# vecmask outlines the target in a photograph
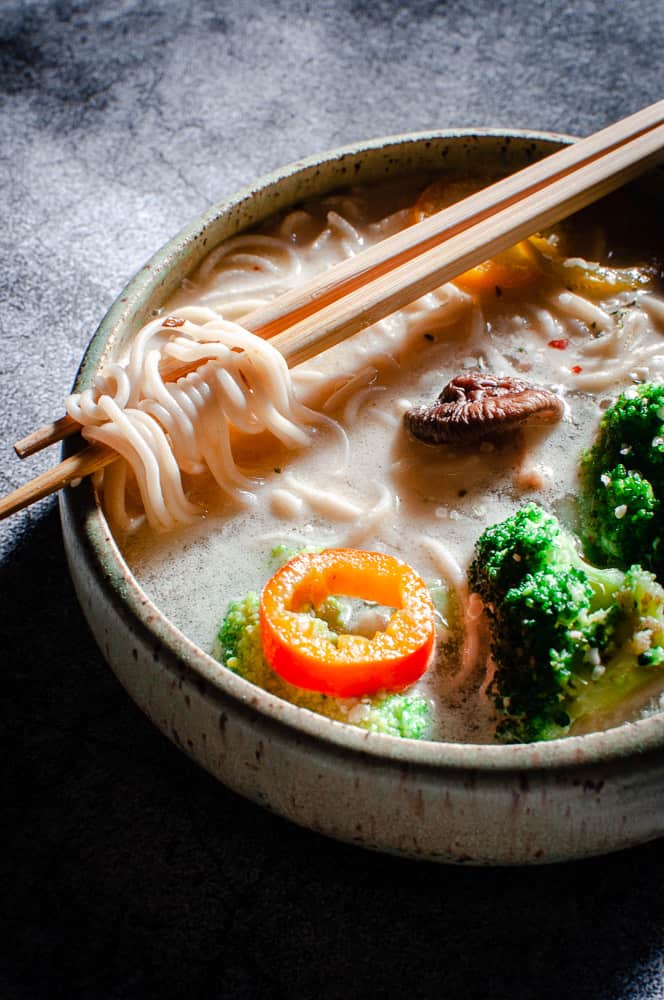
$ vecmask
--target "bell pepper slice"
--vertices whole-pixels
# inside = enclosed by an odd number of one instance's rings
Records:
[[[417,680],[427,668],[434,649],[434,606],[429,590],[416,572],[401,560],[386,554],[349,549],[330,549],[296,556],[275,573],[263,589],[260,600],[260,624],[264,656],[273,670],[290,683],[303,688],[340,697],[360,696],[382,690],[399,690]],[[386,627],[371,638],[354,634],[332,634],[321,620],[299,612],[303,607],[320,605],[333,594],[372,601],[394,609]]]
[[[524,288],[541,278],[542,271],[536,254],[528,241],[524,240],[500,252],[454,279],[454,283],[473,294],[494,294],[496,289],[505,290]],[[416,222],[474,193],[490,182],[475,178],[456,180],[442,178],[430,184],[420,195],[412,211]]]
[[[631,267],[627,268],[615,268],[595,262],[572,257],[559,249],[554,240],[536,234],[527,240],[538,256],[542,271],[560,281],[571,291],[595,298],[602,298],[624,291],[635,291],[652,285],[653,276],[648,268]]]
[[[524,240],[500,252],[454,279],[455,283],[467,291],[478,294],[494,293],[496,289],[506,290],[522,288],[532,284],[543,275],[537,259],[528,240]]]

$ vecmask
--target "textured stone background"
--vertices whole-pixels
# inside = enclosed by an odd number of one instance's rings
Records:
[[[540,870],[457,870],[370,855],[299,830],[236,797],[192,765],[143,719],[106,669],[78,610],[65,567],[55,503],[51,498],[0,527],[3,805],[0,815],[0,997],[335,997],[664,998],[664,845],[660,842],[605,859]],[[373,135],[455,125],[522,126],[584,134],[661,97],[664,11],[660,0],[550,0],[415,2],[338,0],[46,2],[0,0],[0,327],[1,491],[5,493],[52,460],[43,455],[22,466],[11,454],[11,442],[59,410],[87,341],[120,288],[153,251],[201,209],[273,167],[330,146]]]

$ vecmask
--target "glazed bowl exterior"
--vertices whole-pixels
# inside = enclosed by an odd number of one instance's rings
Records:
[[[184,636],[147,597],[125,563],[89,483],[61,493],[61,515],[68,562],[82,609],[105,657],[129,695],[170,740],[229,787],[252,800],[308,828],[365,847],[417,858],[472,864],[519,864],[557,861],[608,852],[653,839],[664,831],[664,714],[608,731],[536,745],[484,746],[404,740],[347,726],[286,703],[226,670]],[[550,134],[454,131],[400,136],[360,143],[290,165],[209,210],[158,252],[125,289],[98,329],[82,362],[75,389],[87,388],[98,368],[126,344],[215,245],[302,200],[354,183],[367,183],[420,170],[512,171],[570,141]]]

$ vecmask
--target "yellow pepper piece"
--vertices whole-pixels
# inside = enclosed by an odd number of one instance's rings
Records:
[[[635,291],[650,284],[651,279],[647,272],[638,268],[612,268],[598,263],[561,255],[551,240],[536,234],[528,239],[543,272],[557,279],[571,291],[597,298],[602,298],[623,291]]]

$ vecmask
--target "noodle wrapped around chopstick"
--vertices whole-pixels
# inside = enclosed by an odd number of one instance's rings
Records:
[[[268,342],[210,311],[192,311],[192,318],[172,317],[147,323],[134,340],[126,365],[111,364],[96,380],[92,388],[71,396],[67,402],[67,413],[81,424],[84,438],[101,443],[117,451],[132,469],[149,524],[159,532],[193,521],[201,510],[187,499],[181,474],[199,475],[208,471],[222,490],[239,504],[252,504],[257,483],[242,472],[232,453],[232,429],[249,436],[268,431],[289,448],[305,447],[310,442],[311,426],[319,416],[296,399],[285,358]],[[126,490],[126,473],[113,472],[108,480],[113,518],[121,529],[132,530],[137,524],[129,514],[123,494]],[[172,359],[199,367],[176,382],[165,382],[159,370],[163,359]]]

